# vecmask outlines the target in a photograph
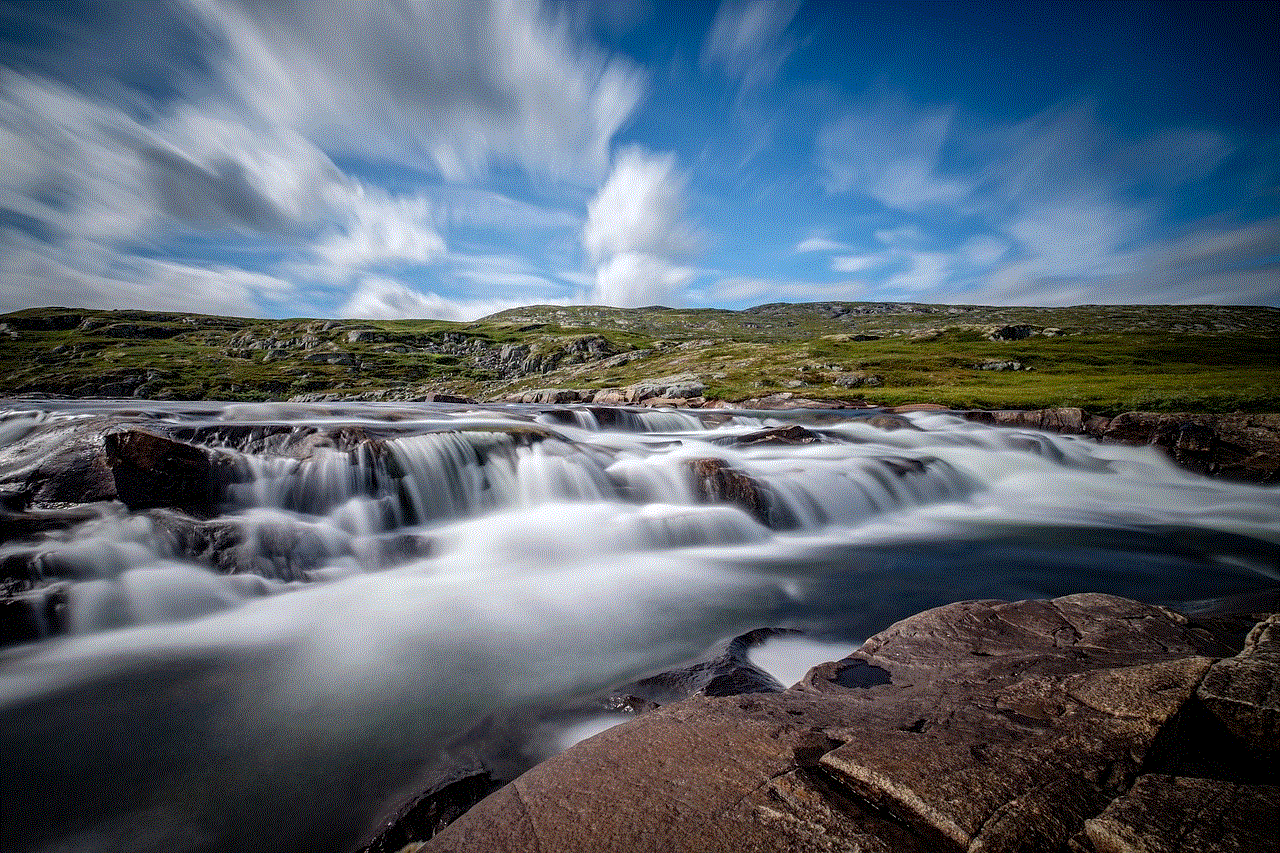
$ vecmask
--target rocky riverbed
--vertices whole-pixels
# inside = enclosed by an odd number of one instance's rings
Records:
[[[1266,435],[1266,419],[1214,422],[1138,416],[1097,420],[1077,410],[964,414],[921,405],[898,410],[768,410],[544,404],[270,403],[25,400],[8,402],[0,429],[0,848],[28,853],[74,850],[311,851],[392,853],[426,843],[473,849],[573,849],[1054,849],[1091,844],[1124,826],[1160,826],[1161,838],[1200,837],[1151,803],[1228,804],[1245,822],[1215,831],[1231,844],[1259,830],[1273,783],[1275,680],[1268,629],[1243,642],[1257,620],[1221,617],[1275,611],[1280,561],[1280,494],[1232,472],[1267,469],[1232,436]],[[793,641],[798,669],[768,662]]]
[[[947,605],[904,620],[877,634],[846,658],[817,666],[786,691],[746,678],[736,696],[708,690],[610,729],[539,765],[487,797],[437,834],[423,820],[429,805],[459,794],[457,787],[417,802],[417,826],[405,815],[370,850],[433,851],[712,851],[1070,851],[1078,853],[1147,853],[1151,851],[1260,851],[1280,838],[1280,616],[1219,618],[1195,622],[1171,610],[1105,595],[1081,594],[1045,601],[976,601]]]

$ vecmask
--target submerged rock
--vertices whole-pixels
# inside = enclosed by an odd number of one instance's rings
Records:
[[[1244,752],[1223,754],[1210,771],[1187,759],[1207,740],[1221,745],[1225,728],[1201,701],[1214,669],[1247,658],[1267,668],[1274,686],[1280,669],[1268,650],[1273,626],[1259,629],[1239,658],[1216,637],[1175,612],[1110,596],[1084,593],[1048,601],[966,602],[937,608],[896,623],[844,660],[815,667],[798,686],[783,692],[688,699],[617,726],[539,765],[473,808],[424,846],[425,851],[519,851],[535,837],[541,849],[561,851],[790,851],[799,850],[934,851],[1155,850],[1254,850],[1275,840],[1277,764]],[[1270,738],[1267,718],[1249,718],[1246,736]],[[1204,839],[1203,846],[1180,847],[1177,839]]]

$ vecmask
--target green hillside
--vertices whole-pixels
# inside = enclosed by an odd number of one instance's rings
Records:
[[[302,319],[268,320],[165,313],[45,308],[0,315],[0,395],[38,394],[169,399],[263,400],[329,394],[377,399],[420,399],[432,393],[460,394],[488,401],[530,388],[609,388],[673,374],[694,374],[706,387],[706,397],[734,401],[785,391],[820,400],[863,398],[886,405],[927,401],[960,407],[1017,408],[1076,405],[1105,414],[1127,410],[1280,411],[1280,309],[1204,306],[1096,306],[1025,308],[877,303],[768,304],[747,310],[535,306],[503,312],[473,323],[420,320],[375,321]]]

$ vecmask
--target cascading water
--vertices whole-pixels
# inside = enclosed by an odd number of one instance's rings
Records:
[[[0,421],[0,493],[11,506],[0,551],[10,594],[3,613],[29,616],[0,659],[0,848],[14,851],[349,850],[402,798],[451,737],[490,713],[572,701],[699,657],[728,638],[760,626],[803,627],[815,640],[782,642],[792,676],[798,654],[825,655],[923,608],[966,598],[1026,598],[1095,590],[1188,607],[1261,599],[1280,583],[1280,491],[1210,480],[1180,471],[1153,450],[979,426],[945,414],[917,414],[887,425],[861,413],[701,413],[581,408],[148,404],[12,402]],[[212,507],[126,506],[102,491],[101,435],[135,428],[195,444],[231,472]],[[601,725],[580,721],[536,738],[563,746]],[[82,481],[85,497],[67,496]]]

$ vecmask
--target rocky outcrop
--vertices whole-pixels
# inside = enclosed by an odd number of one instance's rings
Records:
[[[832,383],[839,387],[847,388],[866,387],[880,387],[884,385],[883,376],[857,371],[837,374]]]
[[[1158,447],[1181,466],[1200,473],[1259,483],[1280,482],[1280,414],[1212,414],[1129,412],[1110,418],[1090,414],[1079,408],[1059,408],[1023,411],[970,411],[962,414],[969,420],[994,425],[1026,428],[1078,435],[1088,435],[1103,441]]]
[[[486,799],[424,845],[431,851],[653,851],[980,851],[1255,850],[1274,842],[1278,798],[1276,753],[1249,751],[1255,742],[1229,732],[1201,697],[1215,667],[1266,654],[1268,640],[1257,640],[1238,658],[1221,640],[1172,611],[1109,596],[1084,594],[1047,601],[958,603],[916,615],[878,634],[847,659],[815,667],[799,685],[780,693],[698,697],[657,710],[596,736],[536,767]],[[1211,743],[1217,762],[1207,766],[1196,755]],[[1269,661],[1273,686],[1280,667]]]

